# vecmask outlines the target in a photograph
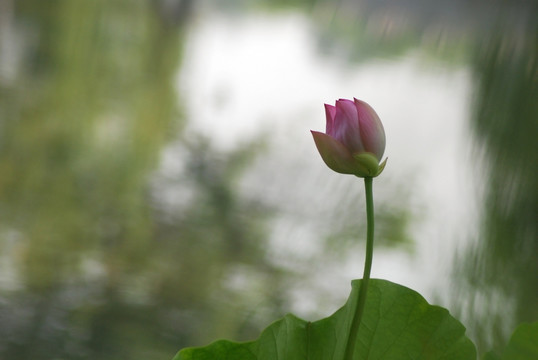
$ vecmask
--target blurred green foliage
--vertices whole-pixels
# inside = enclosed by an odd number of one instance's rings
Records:
[[[256,151],[241,149],[232,154],[214,155],[207,142],[199,139],[181,144],[185,156],[177,161],[188,174],[182,182],[191,199],[173,212],[163,210],[151,182],[165,146],[178,138],[183,122],[174,83],[181,58],[188,1],[176,2],[177,8],[168,8],[171,2],[138,0],[88,1],[57,0],[53,1],[28,0],[14,3],[12,19],[21,48],[17,81],[2,82],[0,104],[0,238],[2,281],[0,292],[0,358],[19,359],[169,359],[182,345],[203,343],[223,334],[250,336],[263,314],[237,316],[231,309],[242,304],[241,293],[260,283],[275,291],[280,273],[263,259],[265,209],[257,203],[242,199],[231,182]],[[278,309],[281,300],[277,292],[266,291],[261,302],[272,319],[271,309]],[[233,289],[222,286],[225,279],[249,276],[245,284]]]

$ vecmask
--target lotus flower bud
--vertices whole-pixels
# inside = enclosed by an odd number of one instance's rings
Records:
[[[355,175],[359,177],[376,177],[383,171],[387,159],[380,164],[385,148],[385,134],[383,126],[378,116],[372,107],[366,103],[357,99],[353,101],[345,99],[336,100],[336,106],[325,104],[326,118],[326,133],[311,131],[317,148],[323,160],[329,168],[339,173]]]

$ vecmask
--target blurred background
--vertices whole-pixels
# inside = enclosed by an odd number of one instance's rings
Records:
[[[0,0],[0,359],[170,359],[182,347],[206,344],[220,337],[238,340],[252,340],[271,322],[289,311],[310,321],[329,315],[344,303],[350,291],[350,279],[362,277],[365,230],[364,193],[361,179],[332,173],[321,161],[308,130],[325,130],[324,104],[355,96],[371,104],[386,125],[388,166],[374,184],[377,226],[372,277],[388,279],[419,291],[430,302],[444,306],[464,323],[480,351],[502,348],[518,322],[538,320],[538,189],[536,137],[538,133],[538,5],[536,1],[312,0]]]

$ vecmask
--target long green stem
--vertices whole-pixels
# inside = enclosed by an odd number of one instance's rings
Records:
[[[369,177],[364,177],[365,186],[367,222],[367,233],[366,256],[363,275],[359,292],[357,304],[353,318],[345,353],[345,360],[352,360],[356,344],[359,327],[364,311],[372,263],[373,255],[374,227],[374,217],[373,194],[372,186],[373,178]]]

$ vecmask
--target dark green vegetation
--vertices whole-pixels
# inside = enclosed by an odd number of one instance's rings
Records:
[[[521,33],[501,22],[504,30],[478,46],[473,55],[473,70],[477,80],[477,97],[474,116],[471,125],[477,140],[478,153],[484,158],[487,165],[487,180],[485,184],[481,236],[477,244],[460,259],[464,266],[458,267],[457,275],[462,277],[467,287],[466,294],[471,300],[470,308],[476,308],[475,314],[470,316],[469,326],[473,328],[478,345],[487,350],[487,344],[501,350],[508,337],[506,323],[516,325],[522,322],[536,321],[538,317],[538,282],[538,224],[536,216],[538,212],[538,161],[536,139],[538,132],[538,50],[535,45],[538,41],[538,23],[533,22]]]

